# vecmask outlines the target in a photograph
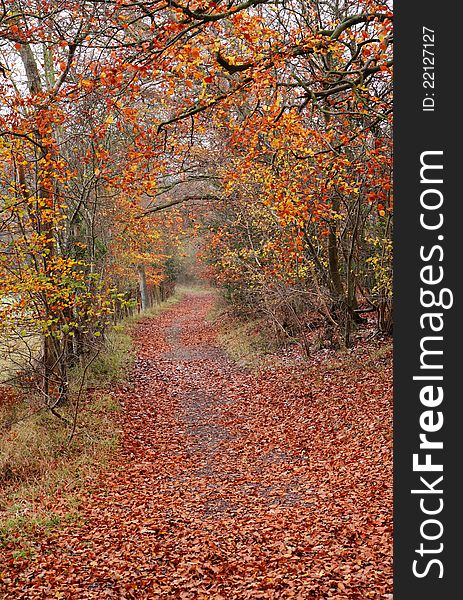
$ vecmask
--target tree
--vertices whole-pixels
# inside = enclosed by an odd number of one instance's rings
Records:
[[[250,0],[222,3],[110,0],[103,2],[12,0],[4,2],[0,18],[1,137],[2,175],[1,263],[3,332],[31,332],[41,337],[41,351],[28,347],[29,362],[38,363],[42,379],[36,384],[51,408],[67,398],[67,367],[97,349],[112,315],[120,314],[139,292],[142,308],[150,303],[150,289],[169,279],[168,259],[177,244],[181,221],[177,208],[194,201],[210,201],[215,207],[210,259],[222,284],[259,299],[259,305],[283,331],[297,329],[304,340],[303,310],[317,309],[348,345],[353,324],[360,319],[359,300],[378,312],[379,329],[390,330],[390,266],[392,219],[391,176],[391,120],[392,14],[388,3],[377,0],[276,1]]]

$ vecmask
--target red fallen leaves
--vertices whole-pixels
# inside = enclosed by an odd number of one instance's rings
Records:
[[[118,392],[125,407],[121,419],[125,438],[117,461],[83,491],[82,522],[56,531],[38,542],[35,559],[12,561],[13,547],[5,547],[2,574],[7,598],[212,598],[387,599],[392,591],[391,368],[339,358],[337,369],[324,360],[309,365],[285,363],[256,372],[247,372],[230,362],[217,347],[213,328],[204,321],[213,298],[192,295],[165,314],[140,325],[136,335],[138,358],[128,387]]]

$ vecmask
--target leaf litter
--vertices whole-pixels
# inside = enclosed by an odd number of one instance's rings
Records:
[[[13,542],[4,546],[0,574],[5,598],[130,598],[229,599],[280,598],[313,599],[391,599],[392,585],[392,380],[390,361],[339,361],[334,367],[326,357],[298,363],[281,360],[250,371],[229,360],[219,346],[213,324],[205,319],[214,302],[213,296],[190,294],[181,302],[158,317],[142,321],[135,332],[137,359],[128,384],[114,391],[124,409],[118,416],[124,437],[116,461],[89,480],[82,492],[81,519],[52,531],[36,541],[34,556],[17,558]],[[60,495],[47,501],[60,512]]]

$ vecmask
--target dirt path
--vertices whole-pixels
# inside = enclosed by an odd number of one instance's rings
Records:
[[[13,563],[6,598],[183,598],[187,599],[294,598],[391,598],[390,392],[385,384],[390,375],[363,367],[356,376],[327,370],[311,382],[294,367],[249,373],[229,361],[217,345],[213,328],[205,320],[213,298],[207,294],[192,294],[166,313],[139,326],[137,336],[138,357],[128,388],[117,392],[123,404],[124,444],[116,465],[102,473],[96,486],[89,486],[81,509],[83,522],[72,524],[38,543],[34,560]]]

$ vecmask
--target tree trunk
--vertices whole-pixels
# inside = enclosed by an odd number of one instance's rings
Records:
[[[139,277],[139,286],[141,302],[141,310],[146,311],[149,307],[149,299],[147,283],[145,267],[142,265],[138,265],[137,270]]]

